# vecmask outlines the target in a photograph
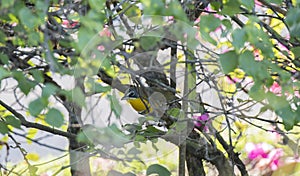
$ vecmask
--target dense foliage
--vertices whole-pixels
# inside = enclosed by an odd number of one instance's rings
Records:
[[[0,144],[3,163],[0,167],[1,172],[8,175],[39,174],[51,170],[51,174],[94,175],[148,175],[152,174],[167,175],[175,174],[204,175],[211,173],[222,175],[292,174],[299,171],[298,145],[300,114],[300,73],[300,2],[295,0],[188,0],[184,1],[174,0],[74,0],[31,0],[21,1],[1,0],[0,5],[0,73],[1,86],[0,101],[0,132],[2,136]],[[127,103],[120,100],[128,88],[134,86],[138,88],[138,92],[151,107],[145,112],[136,113]],[[41,164],[40,153],[30,153],[19,139],[25,139],[28,144],[34,143],[61,152],[63,156]],[[48,136],[58,136],[67,139],[69,143],[68,149],[40,141]],[[22,154],[22,164],[9,163],[9,157],[17,151]],[[178,152],[178,161],[174,162],[174,157],[165,155]],[[64,157],[63,165],[53,166],[55,162]]]

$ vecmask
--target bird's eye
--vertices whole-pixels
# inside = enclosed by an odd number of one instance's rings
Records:
[[[128,94],[128,97],[135,97],[135,93],[136,92],[132,91]]]

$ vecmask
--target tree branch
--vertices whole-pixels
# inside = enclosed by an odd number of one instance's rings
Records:
[[[38,129],[44,131],[48,132],[55,135],[58,135],[66,137],[70,139],[70,138],[75,139],[76,137],[76,135],[74,134],[59,130],[46,126],[40,124],[27,121],[24,116],[16,111],[11,107],[2,101],[0,99],[0,105],[7,109],[10,112],[17,118],[21,121],[21,124],[25,126],[25,127]]]

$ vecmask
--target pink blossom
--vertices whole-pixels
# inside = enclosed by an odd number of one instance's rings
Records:
[[[253,150],[249,153],[248,154],[248,158],[252,160],[259,157],[266,158],[268,157],[268,154],[261,148],[255,148],[257,149]]]
[[[194,120],[195,118],[194,125],[197,127],[202,127],[200,126],[204,125],[203,130],[206,131],[208,131],[208,126],[205,125],[209,120],[209,114],[207,113],[205,113],[199,116],[193,116]]]
[[[62,26],[66,28],[73,28],[80,22],[77,21],[63,20],[62,21]]]
[[[199,17],[194,21],[194,25],[197,25],[200,21],[200,17]]]
[[[268,156],[268,159],[270,159],[270,163],[269,165],[272,170],[274,170],[278,169],[279,165],[280,165],[279,161],[280,159],[283,155],[283,150],[279,148],[277,149],[271,150]]]
[[[262,61],[263,59],[263,57],[261,53],[260,54],[260,50],[256,49],[254,49],[253,53],[256,61]]]
[[[109,26],[105,26],[101,32],[98,34],[102,37],[105,36],[106,37],[110,37],[111,35],[111,33],[108,27]]]
[[[168,24],[170,24],[174,23],[175,19],[174,16],[167,16],[167,20]]]
[[[198,26],[194,26],[192,27],[196,29],[196,32],[195,39],[200,41],[201,40],[201,36],[199,31],[199,27]]]
[[[228,48],[226,48],[222,50],[221,53],[222,54],[232,51],[233,50],[229,50]]]
[[[284,45],[282,43],[278,42],[278,48],[279,48],[283,51],[285,51],[290,52],[288,48]]]
[[[222,25],[218,26],[214,31],[215,32],[222,31],[223,27],[222,29]]]
[[[285,39],[289,40],[290,38],[290,34],[288,32],[285,37]]]
[[[255,0],[255,5],[258,6],[262,6],[262,3],[257,0]]]
[[[18,23],[14,22],[10,25],[12,25],[12,27],[14,27],[18,25]]]
[[[203,9],[206,11],[211,11],[212,10],[211,6],[208,6]]]
[[[280,94],[281,92],[281,87],[275,80],[272,86],[271,86],[269,90],[275,94]]]
[[[100,45],[96,48],[100,51],[104,51],[105,49],[106,48],[102,45]]]
[[[257,158],[266,158],[268,157],[267,148],[268,146],[265,144],[259,144],[247,143],[246,146],[246,150],[248,153],[248,158],[251,160],[253,160]]]
[[[241,79],[235,77],[233,78],[229,76],[226,76],[226,82],[229,84],[233,84],[237,83],[241,81]]]
[[[264,143],[255,144],[251,143],[247,143],[245,148],[248,154],[248,157],[250,160],[255,162],[255,167],[257,166],[258,168],[263,169],[264,169],[268,168],[274,171],[275,170],[281,165],[280,160],[283,155],[283,150],[280,148],[273,148],[271,145]]]

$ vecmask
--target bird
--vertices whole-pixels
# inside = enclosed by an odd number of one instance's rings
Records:
[[[152,111],[150,104],[146,96],[141,96],[141,91],[139,91],[137,87],[132,85],[125,91],[123,98],[122,96],[121,100],[126,100],[132,107],[134,109],[140,114],[147,114]]]
[[[177,108],[178,107],[178,103],[174,102],[172,106],[170,106],[170,100],[168,103],[168,98],[173,98],[173,93],[168,91],[153,87],[143,87],[132,85],[130,85],[128,89],[125,91],[124,96],[120,99],[122,100],[126,100],[132,107],[137,112],[142,115],[150,115],[154,117],[161,118],[170,107],[174,109],[174,104]]]

